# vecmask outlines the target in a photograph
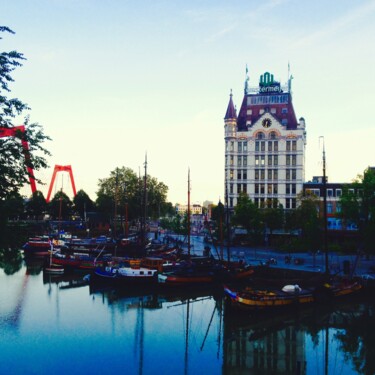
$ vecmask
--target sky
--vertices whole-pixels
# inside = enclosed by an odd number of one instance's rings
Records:
[[[28,59],[13,74],[10,97],[17,97],[30,106],[30,121],[39,123],[52,141],[43,144],[53,155],[47,159],[50,168],[35,173],[45,184],[36,186],[46,197],[55,165],[71,165],[77,190],[83,190],[95,201],[99,179],[107,178],[115,168],[124,166],[142,174],[146,152],[148,162],[147,173],[168,186],[168,202],[186,204],[188,172],[190,167],[191,202],[201,204],[207,200],[216,203],[224,198],[224,117],[232,89],[234,104],[239,108],[243,99],[246,65],[249,71],[250,86],[257,86],[260,75],[267,71],[283,84],[287,82],[289,63],[292,80],[293,103],[297,118],[305,118],[307,133],[305,180],[322,174],[322,136],[325,144],[328,182],[350,182],[370,166],[375,166],[374,151],[375,128],[373,115],[375,92],[375,0],[318,0],[312,1],[290,0],[179,1],[73,0],[13,0],[4,2],[1,7],[1,25],[10,27],[16,34],[1,33],[0,51],[18,50]],[[62,188],[67,195],[73,196],[68,173],[59,173],[53,193]],[[22,192],[26,197],[32,194],[28,186]],[[20,117],[14,125],[23,124]]]

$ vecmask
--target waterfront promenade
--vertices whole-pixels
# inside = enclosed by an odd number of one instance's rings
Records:
[[[269,247],[232,246],[229,248],[232,260],[242,259],[248,263],[256,265],[269,263],[270,267],[293,269],[309,272],[325,272],[325,254],[321,251],[316,253],[296,252],[285,253]],[[330,273],[339,275],[352,274],[361,277],[365,275],[375,279],[375,256],[366,257],[365,255],[358,256],[355,254],[344,255],[329,251],[328,256],[329,269]],[[205,246],[209,247],[213,256],[217,257],[217,252],[221,251],[220,247],[204,243],[202,236],[191,236],[191,250],[192,254],[201,255]],[[222,250],[225,259],[227,257],[227,249],[225,246]],[[184,236],[173,236],[177,239],[184,241]],[[290,258],[290,262],[286,264],[286,256]],[[269,262],[272,258],[275,262]]]

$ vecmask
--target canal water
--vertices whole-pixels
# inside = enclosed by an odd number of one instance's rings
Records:
[[[23,259],[10,266],[1,262],[0,278],[0,374],[226,374],[375,374],[375,327],[374,306],[371,296],[359,296],[354,300],[337,303],[329,306],[309,307],[294,311],[286,311],[277,313],[239,314],[232,311],[225,302],[220,290],[171,291],[159,290],[117,290],[91,286],[85,280],[84,273],[52,277],[43,273],[41,262],[36,260],[26,263]]]

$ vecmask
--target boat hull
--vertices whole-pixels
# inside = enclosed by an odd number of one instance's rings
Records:
[[[95,269],[92,280],[99,282],[101,281],[110,283],[118,286],[125,285],[150,285],[157,284],[157,270],[155,270],[139,267],[141,268],[121,267],[99,267]]]
[[[314,289],[303,290],[296,286],[294,291],[290,290],[287,293],[279,290],[254,290],[250,288],[246,288],[240,291],[237,291],[233,288],[224,285],[224,292],[231,303],[231,306],[243,310],[260,310],[280,308],[291,306],[302,305],[316,303],[329,302],[337,298],[349,295],[360,291],[362,287],[360,283],[356,282],[349,283],[342,283],[335,285],[326,284]]]
[[[46,266],[44,269],[45,272],[51,274],[58,274],[60,275],[64,273],[64,268],[61,266],[56,264],[53,264]]]
[[[193,274],[185,273],[181,273],[174,272],[170,273],[163,273],[158,275],[158,283],[162,285],[171,286],[181,286],[202,285],[211,284],[215,282],[216,278],[214,273],[191,273]]]

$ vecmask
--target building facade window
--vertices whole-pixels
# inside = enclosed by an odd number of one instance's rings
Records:
[[[291,198],[291,208],[294,209],[296,208],[296,198]]]

